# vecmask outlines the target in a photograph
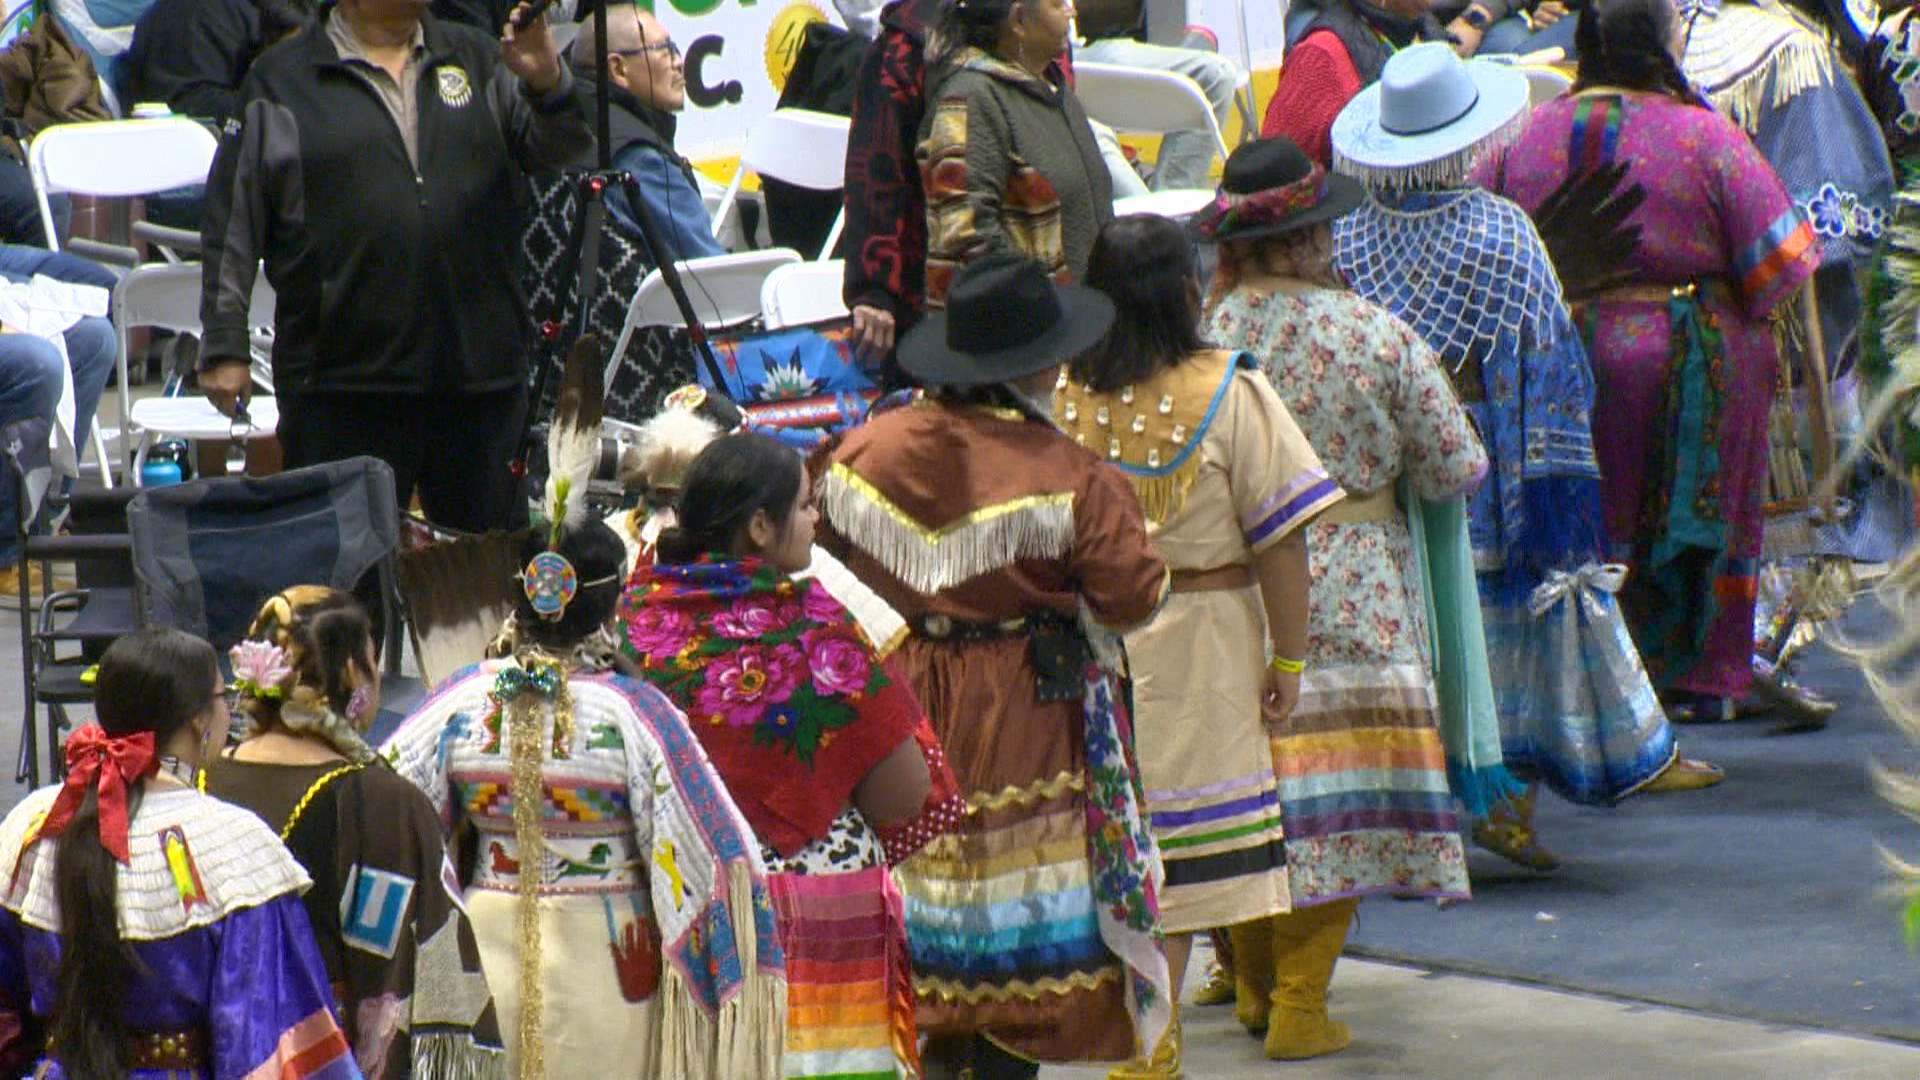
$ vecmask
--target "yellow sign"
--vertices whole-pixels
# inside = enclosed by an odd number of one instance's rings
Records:
[[[811,24],[828,22],[827,17],[822,10],[805,0],[800,0],[787,6],[778,13],[769,29],[765,44],[765,61],[768,78],[776,91],[783,91],[805,39],[806,28]]]

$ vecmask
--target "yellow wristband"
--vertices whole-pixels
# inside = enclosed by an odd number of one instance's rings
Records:
[[[1288,674],[1299,674],[1303,672],[1306,666],[1305,662],[1301,660],[1285,658],[1276,654],[1269,662],[1269,666],[1276,671]]]

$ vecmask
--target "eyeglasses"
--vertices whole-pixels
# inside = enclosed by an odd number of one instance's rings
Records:
[[[670,39],[664,42],[652,44],[629,50],[617,50],[615,54],[624,57],[660,52],[665,51],[671,61],[681,59],[682,51],[676,42]]]

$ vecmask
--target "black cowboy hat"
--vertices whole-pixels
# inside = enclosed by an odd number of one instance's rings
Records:
[[[900,366],[921,382],[934,385],[971,386],[1006,382],[1042,371],[1089,348],[1105,334],[1114,317],[1113,302],[1094,288],[1055,285],[1038,262],[1018,254],[998,253],[976,258],[961,270],[947,293],[945,310],[929,316],[905,337],[899,348]]]
[[[1244,240],[1290,232],[1340,217],[1359,206],[1366,198],[1365,187],[1349,177],[1326,173],[1289,138],[1278,136],[1242,144],[1227,158],[1216,202],[1190,216],[1186,223],[1196,239],[1209,242]],[[1248,214],[1236,204],[1240,199],[1290,187],[1299,187],[1302,206],[1276,218],[1263,214]],[[1318,182],[1307,187],[1318,171]]]

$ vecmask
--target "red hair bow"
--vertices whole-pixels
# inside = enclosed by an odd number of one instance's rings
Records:
[[[67,771],[64,785],[38,831],[38,836],[56,836],[63,832],[79,809],[89,788],[97,791],[100,843],[123,864],[129,861],[128,838],[128,792],[131,785],[158,771],[155,736],[149,731],[123,737],[111,737],[96,723],[89,723],[75,730],[66,741],[65,756]]]

